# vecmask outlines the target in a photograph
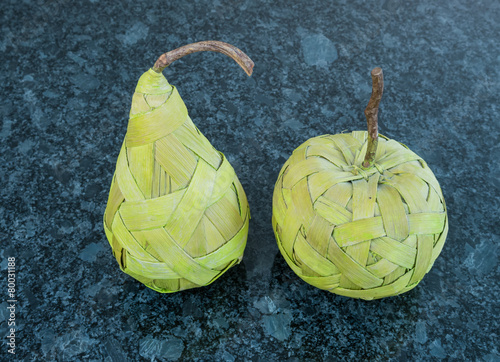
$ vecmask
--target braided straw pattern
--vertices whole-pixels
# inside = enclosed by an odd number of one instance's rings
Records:
[[[311,285],[340,295],[369,300],[403,293],[415,287],[429,270],[440,253],[446,238],[448,225],[445,202],[438,182],[424,160],[400,143],[380,136],[373,167],[366,170],[361,168],[367,145],[367,132],[357,131],[350,134],[326,135],[310,139],[296,149],[282,168],[275,187],[273,199],[273,226],[280,251],[288,264],[298,276]]]
[[[193,124],[177,89],[169,84],[163,75],[150,69],[140,79],[133,97],[128,128],[117,162],[104,217],[104,228],[115,257],[121,270],[158,292],[172,292],[206,285],[212,282],[232,266],[241,261],[248,233],[249,209],[245,193],[233,169],[222,153],[218,152]]]

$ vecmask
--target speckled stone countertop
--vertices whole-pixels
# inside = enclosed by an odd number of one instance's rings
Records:
[[[193,1],[5,0],[1,5],[0,68],[0,257],[2,272],[0,310],[0,360],[70,361],[75,360],[106,361],[178,360],[183,361],[224,361],[437,360],[500,361],[500,274],[498,262],[500,236],[500,3],[496,1],[329,1]],[[450,233],[441,255],[419,286],[404,295],[370,302],[337,296],[307,285],[290,270],[279,253],[271,227],[272,193],[279,169],[295,148],[310,137],[366,128],[363,112],[371,92],[370,70],[377,65],[384,69],[385,87],[380,116],[380,132],[409,146],[426,160],[440,182],[448,205]],[[215,53],[194,54],[179,61],[163,72],[170,82],[177,86],[195,124],[230,161],[246,191],[253,216],[244,261],[208,287],[172,294],[157,294],[120,271],[103,232],[102,219],[114,167],[126,129],[131,97],[138,79],[163,52],[191,42],[209,39],[224,40],[244,50],[255,62],[254,75],[249,78],[231,59]],[[16,257],[16,356],[8,354],[7,257]]]

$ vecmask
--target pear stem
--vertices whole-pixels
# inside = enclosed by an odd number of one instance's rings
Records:
[[[212,51],[224,54],[230,57],[238,63],[249,76],[252,74],[254,65],[253,61],[241,50],[227,43],[219,41],[203,41],[195,43],[189,44],[168,52],[160,56],[152,68],[155,72],[160,73],[168,66],[175,61],[189,54],[204,51]]]
[[[364,112],[367,120],[368,136],[368,140],[367,149],[364,160],[361,165],[363,169],[367,169],[373,166],[378,143],[378,111],[383,92],[383,73],[381,67],[376,67],[371,71],[372,83],[372,93],[368,104]]]

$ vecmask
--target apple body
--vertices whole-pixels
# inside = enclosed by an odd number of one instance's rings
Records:
[[[397,295],[414,288],[431,268],[443,247],[448,229],[448,222],[445,203],[439,183],[425,161],[403,144],[380,135],[373,166],[367,169],[361,167],[367,148],[367,131],[355,131],[347,134],[325,135],[309,139],[297,148],[281,169],[274,191],[273,200],[273,228],[280,251],[289,266],[301,279],[314,286],[340,295],[368,300]]]

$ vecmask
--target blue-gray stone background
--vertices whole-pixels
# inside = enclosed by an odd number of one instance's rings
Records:
[[[7,256],[17,257],[16,360],[58,360],[125,361],[168,360],[191,361],[445,360],[500,361],[499,343],[500,139],[500,2],[493,0],[406,1],[234,0],[205,1],[3,0],[0,11],[0,243],[0,286],[0,360],[7,360]],[[384,69],[385,91],[380,113],[380,132],[409,146],[426,160],[440,182],[448,206],[450,231],[441,256],[419,286],[404,295],[371,302],[345,298],[308,286],[289,269],[279,253],[271,227],[272,191],[280,168],[292,151],[306,139],[323,134],[365,129],[364,110],[371,92],[370,70],[377,65]],[[255,62],[254,75],[249,78],[231,59],[215,53],[196,53],[173,64],[163,73],[179,90],[196,125],[231,162],[246,190],[252,213],[248,242],[243,262],[208,287],[169,295],[156,293],[120,271],[103,232],[102,219],[115,162],[126,130],[130,102],[137,80],[162,53],[188,43],[208,39],[227,41],[245,51]]]

